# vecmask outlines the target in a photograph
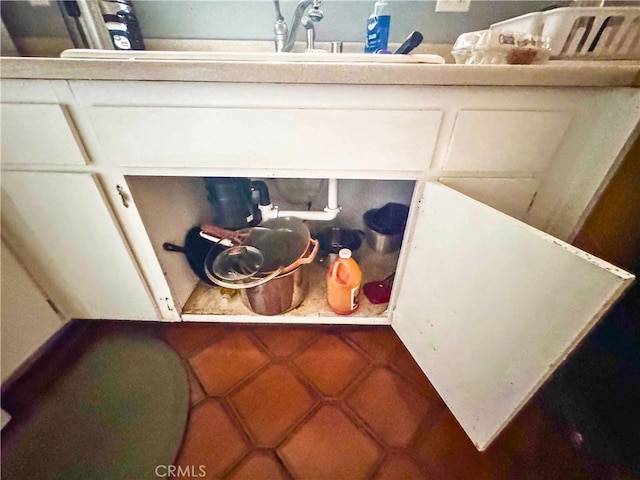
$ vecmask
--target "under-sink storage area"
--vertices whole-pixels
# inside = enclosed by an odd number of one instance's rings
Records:
[[[277,318],[282,315],[266,316],[257,314],[248,307],[239,290],[223,289],[200,278],[190,266],[186,253],[166,250],[165,243],[184,246],[188,232],[201,225],[215,224],[213,207],[208,196],[207,179],[219,177],[171,176],[145,176],[132,175],[125,176],[129,192],[141,219],[172,295],[172,303],[183,320],[218,321],[284,321]],[[360,232],[361,245],[352,253],[362,271],[362,284],[386,279],[395,273],[403,247],[385,254],[370,247],[364,235],[365,227],[363,216],[368,210],[381,208],[388,203],[410,205],[413,198],[416,182],[411,180],[337,179],[337,201],[340,211],[333,220],[303,219],[314,240],[324,229],[338,227]],[[349,316],[339,316],[330,309],[326,299],[326,276],[331,259],[321,247],[311,262],[302,266],[309,286],[300,305],[284,314],[289,322],[324,323],[390,323],[387,311],[389,303],[372,303],[361,290],[359,298],[359,307]],[[330,179],[310,178],[264,178],[250,177],[251,182],[265,182],[271,202],[280,211],[324,212],[330,202]]]

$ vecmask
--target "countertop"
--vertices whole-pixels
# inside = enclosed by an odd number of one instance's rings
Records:
[[[325,84],[380,85],[515,86],[591,87],[640,87],[640,61],[552,61],[544,65],[460,65],[345,63],[267,62],[251,61],[185,61],[68,59],[54,58],[2,57],[0,77],[10,79],[122,80],[270,83]]]

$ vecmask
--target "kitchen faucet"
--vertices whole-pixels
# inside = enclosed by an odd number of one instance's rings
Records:
[[[314,23],[321,21],[324,15],[320,8],[322,0],[300,0],[295,9],[291,30],[289,32],[285,19],[282,15],[280,9],[279,0],[273,0],[276,12],[276,20],[274,26],[276,52],[290,52],[294,45],[298,28],[301,24],[306,30],[307,40],[307,51],[314,51],[315,35],[315,30]]]

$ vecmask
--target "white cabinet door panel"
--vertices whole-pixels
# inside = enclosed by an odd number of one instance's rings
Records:
[[[27,172],[2,172],[2,223],[14,237],[11,243],[16,246],[16,253],[34,277],[42,280],[42,286],[65,314],[71,318],[155,320],[158,315],[132,258],[92,175],[88,174]]]
[[[54,104],[19,104],[3,103],[1,107],[2,125],[2,163],[53,165],[86,165],[82,147],[77,140],[73,128],[60,105]]]
[[[393,327],[479,450],[485,449],[631,282],[632,275],[440,184],[428,183],[420,203],[417,222],[392,319]]]
[[[573,118],[573,112],[500,110],[461,110],[457,115],[444,169],[448,171],[509,172],[541,172],[545,170],[553,158]]]
[[[217,167],[299,169],[363,170],[407,170],[418,171],[428,168],[438,133],[442,112],[437,110],[364,110],[245,108],[211,108],[95,106],[89,108],[91,120],[103,153],[109,155],[109,160],[123,166],[162,167]],[[126,145],[115,154],[110,153],[116,145]]]

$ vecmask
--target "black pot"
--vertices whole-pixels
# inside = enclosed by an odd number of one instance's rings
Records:
[[[205,260],[210,251],[214,251],[216,255],[223,251],[226,247],[205,239],[200,236],[201,226],[195,226],[188,231],[185,237],[184,245],[180,246],[167,242],[163,244],[163,248],[168,251],[172,251],[184,253],[191,269],[200,279],[210,285],[214,285],[205,273]]]

